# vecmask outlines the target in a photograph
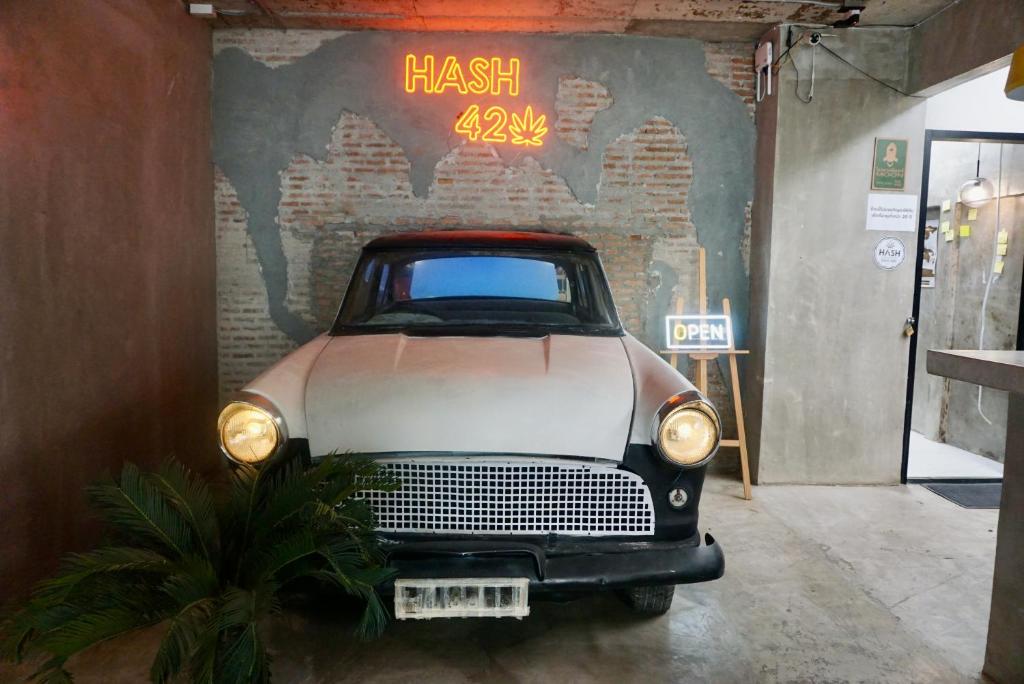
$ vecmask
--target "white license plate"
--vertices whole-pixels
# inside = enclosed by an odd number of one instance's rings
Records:
[[[526,578],[452,578],[448,579],[398,579],[395,583],[395,614],[397,619],[421,619],[467,617],[510,617],[521,618],[529,615],[528,592],[530,581]]]

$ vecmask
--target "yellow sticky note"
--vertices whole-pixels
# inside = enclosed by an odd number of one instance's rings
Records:
[[[949,242],[953,241],[954,237],[954,232],[951,230],[949,230],[944,232],[945,242]]]
[[[997,246],[997,254],[1000,256],[1007,256],[1008,244],[1001,244]]]
[[[971,226],[966,224],[960,226],[959,233],[960,237],[969,237],[971,234]]]
[[[995,263],[994,268],[994,273],[998,274],[1002,274],[1004,269],[1004,261],[1000,259]]]
[[[972,221],[977,219],[978,211],[976,208],[971,208],[968,212],[968,220]]]
[[[951,201],[947,199],[947,200],[943,201],[942,205],[941,206],[941,211],[945,212],[950,210],[951,208]]]
[[[1004,230],[998,232],[998,244],[1006,244],[1008,241],[1008,232]]]
[[[940,229],[944,232],[948,232],[950,229],[950,222],[948,221],[943,221],[940,225]]]

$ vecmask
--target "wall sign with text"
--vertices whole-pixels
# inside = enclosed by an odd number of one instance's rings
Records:
[[[905,183],[908,143],[907,139],[898,139],[876,138],[873,162],[871,190],[894,190],[899,191],[905,189]]]
[[[874,251],[874,260],[877,267],[884,270],[893,270],[899,266],[904,262],[906,255],[906,247],[901,239],[894,237],[885,237],[876,244]]]
[[[501,97],[506,105],[509,99],[519,99],[521,60],[515,57],[505,58],[497,56],[477,57],[462,61],[453,56],[421,55],[409,53],[405,57],[404,91],[411,95],[436,95],[453,94],[466,97],[454,123],[453,131],[469,140],[500,144],[504,143],[526,147],[541,147],[548,131],[545,114],[538,112],[532,105],[526,104],[519,108],[497,103],[492,98]]]
[[[714,315],[670,315],[665,317],[666,331],[666,350],[718,350],[731,349],[733,345],[733,334],[730,316]]]
[[[870,193],[868,196],[866,218],[866,229],[871,230],[912,232],[917,230],[918,195],[887,193]]]

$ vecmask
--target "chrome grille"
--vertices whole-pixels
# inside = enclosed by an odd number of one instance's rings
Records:
[[[370,491],[361,494],[371,505],[378,519],[378,530],[385,532],[487,534],[648,535],[654,532],[654,513],[650,493],[640,476],[630,472],[592,464],[541,458],[507,460],[482,457],[450,458],[422,457],[380,460],[380,464],[400,480],[401,488],[393,492]]]

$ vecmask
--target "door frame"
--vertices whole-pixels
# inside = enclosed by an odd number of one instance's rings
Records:
[[[918,214],[917,247],[912,314],[916,327],[920,327],[921,274],[922,270],[930,168],[932,143],[938,141],[1024,144],[1024,133],[1005,133],[932,129],[926,129],[925,136]],[[917,341],[919,336],[915,334],[910,337],[908,370],[900,478],[902,484],[907,484],[907,478],[917,352]],[[1024,277],[1022,277],[1020,304],[1016,345],[1017,350],[1024,350],[1024,328],[1021,324],[1024,320]],[[984,479],[977,479],[970,482],[984,482]]]

